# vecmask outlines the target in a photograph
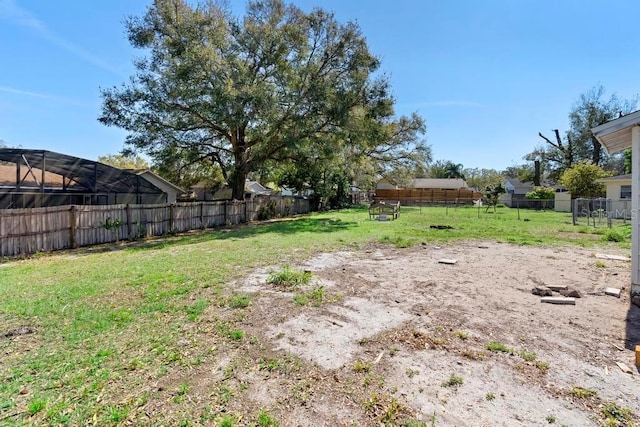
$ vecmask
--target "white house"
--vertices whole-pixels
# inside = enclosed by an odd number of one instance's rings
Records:
[[[606,198],[611,200],[611,210],[610,214],[615,218],[630,218],[631,216],[632,188],[631,190],[632,174],[625,174],[627,175],[622,175],[598,179],[595,181],[606,185]]]
[[[631,200],[632,217],[632,259],[631,282],[631,299],[634,304],[640,305],[640,218],[637,214],[640,207],[640,111],[636,111],[591,129],[594,135],[610,154],[616,153],[630,147],[632,148]]]

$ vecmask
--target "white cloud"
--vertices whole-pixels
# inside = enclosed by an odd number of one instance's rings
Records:
[[[61,97],[45,93],[28,91],[23,90],[15,88],[4,86],[0,86],[0,92],[18,95],[33,97],[44,99],[51,100],[68,104],[86,105],[80,101],[68,98]]]
[[[6,20],[28,28],[50,43],[63,49],[89,63],[97,67],[119,76],[123,76],[122,72],[104,60],[92,54],[81,47],[73,43],[68,41],[49,30],[45,24],[29,11],[17,5],[14,0],[0,0],[0,20]]]

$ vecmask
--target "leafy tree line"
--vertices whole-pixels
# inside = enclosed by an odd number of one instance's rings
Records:
[[[160,173],[172,174],[175,181],[184,184],[204,175],[230,184],[235,199],[243,199],[245,178],[255,175],[300,190],[307,186],[315,186],[318,194],[333,195],[357,176],[369,177],[423,167],[430,159],[430,149],[424,140],[425,124],[419,115],[396,118],[389,80],[379,72],[380,62],[371,52],[357,23],[340,24],[332,14],[319,8],[307,13],[280,0],[249,1],[244,17],[237,18],[224,6],[211,2],[192,6],[184,0],[155,0],[143,16],[128,19],[125,24],[129,42],[145,54],[135,61],[136,72],[127,84],[102,90],[102,110],[99,120],[105,125],[123,128],[128,132],[124,154],[146,153]]]

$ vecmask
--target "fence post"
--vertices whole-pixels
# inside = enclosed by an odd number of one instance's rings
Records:
[[[223,209],[224,213],[223,218],[223,225],[226,225],[227,223],[227,208],[228,202],[226,199],[223,203]]]
[[[70,219],[70,245],[73,250],[77,247],[76,236],[76,207],[75,205],[71,205],[70,212],[69,221]]]
[[[200,224],[201,228],[205,228],[204,225],[204,204],[202,201],[200,204]]]
[[[169,205],[169,228],[168,232],[170,233],[173,232],[174,228],[174,205],[173,203]]]
[[[249,222],[248,213],[248,203],[246,199],[246,197],[244,201],[243,200],[244,206],[244,217],[245,221],[243,222],[247,223]]]
[[[125,211],[126,210],[127,231],[127,236],[128,240],[132,240],[132,229],[131,216],[130,205],[126,203]]]

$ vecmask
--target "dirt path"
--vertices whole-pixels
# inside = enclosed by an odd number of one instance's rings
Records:
[[[545,425],[600,426],[602,407],[612,402],[640,415],[640,378],[634,366],[634,345],[640,343],[640,313],[630,306],[626,288],[620,299],[603,294],[604,287],[627,288],[631,269],[628,262],[607,260],[596,263],[595,252],[617,253],[613,249],[539,248],[493,243],[468,242],[439,248],[429,245],[409,249],[373,248],[357,253],[325,254],[298,267],[315,273],[313,287],[323,285],[327,301],[319,307],[293,305],[293,294],[271,289],[266,283],[267,270],[260,271],[236,285],[246,292],[256,292],[250,314],[242,321],[255,335],[262,337],[263,352],[273,352],[273,361],[291,356],[300,361],[295,369],[280,369],[280,374],[245,376],[247,404],[271,409],[285,425],[398,425],[409,419],[439,426],[522,426]],[[530,293],[533,286],[565,285],[582,293],[575,305],[541,304],[540,297]],[[508,352],[490,351],[486,345],[491,342],[502,344]],[[615,362],[632,367],[633,374],[623,373]],[[595,396],[584,397],[575,386],[595,392]],[[457,260],[453,266],[437,263],[444,258]]]

